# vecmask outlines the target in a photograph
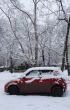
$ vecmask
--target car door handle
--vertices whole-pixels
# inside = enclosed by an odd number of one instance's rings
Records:
[[[43,82],[42,78],[39,82]]]

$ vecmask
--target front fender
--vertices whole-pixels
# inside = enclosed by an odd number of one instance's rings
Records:
[[[11,82],[13,83],[7,83],[9,84],[5,85],[4,91],[8,93],[8,87],[12,85],[18,86],[17,85],[17,83],[15,82]]]

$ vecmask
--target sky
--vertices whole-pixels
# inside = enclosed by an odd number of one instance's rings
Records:
[[[24,3],[23,4],[29,11],[31,9],[33,4],[32,5],[32,0],[19,0],[20,3]]]
[[[21,3],[23,3],[23,4],[27,10],[31,10],[33,5],[32,0],[17,0]],[[62,0],[65,1],[65,6],[68,7],[70,6],[70,0]]]

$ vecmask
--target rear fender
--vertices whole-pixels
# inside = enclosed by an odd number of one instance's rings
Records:
[[[51,89],[51,92],[53,88],[57,86],[60,86],[63,90],[63,87],[59,84],[54,84]]]

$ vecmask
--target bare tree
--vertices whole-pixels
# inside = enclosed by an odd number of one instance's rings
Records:
[[[38,61],[38,40],[37,27],[37,9],[38,3],[41,1],[39,0],[31,0],[33,1],[34,9],[34,19],[32,18],[30,14],[26,11],[22,10],[21,8],[17,6],[15,1],[14,0],[10,0],[11,2],[14,6],[15,7],[23,13],[27,15],[27,16],[30,20],[33,25],[34,29],[35,43],[35,64],[37,67]]]
[[[62,64],[61,69],[63,72],[65,65],[65,57],[66,59],[68,71],[69,74],[69,67],[68,54],[68,41],[69,37],[70,25],[70,14],[67,18],[67,15],[64,9],[63,2],[63,0],[57,0],[58,4],[59,3],[61,10],[62,13],[63,11],[63,18],[61,17],[59,17],[59,20],[64,21],[67,23],[66,37],[65,38],[64,47],[62,59]]]

